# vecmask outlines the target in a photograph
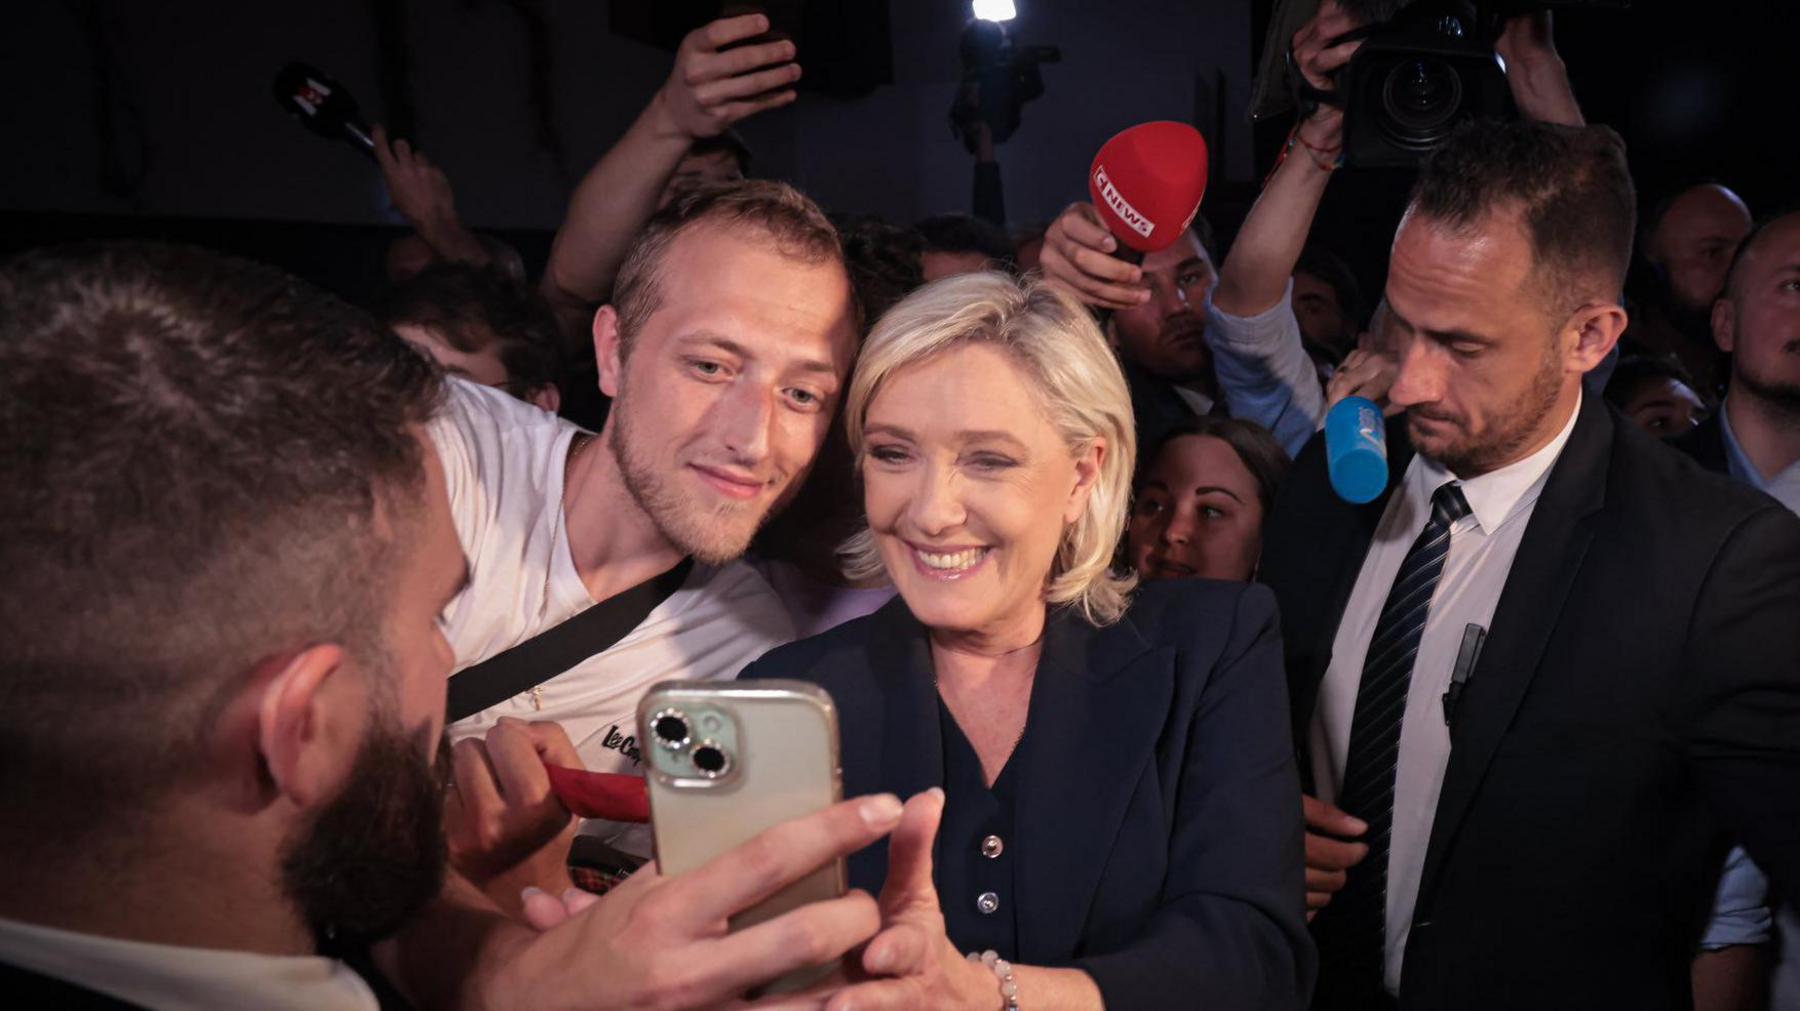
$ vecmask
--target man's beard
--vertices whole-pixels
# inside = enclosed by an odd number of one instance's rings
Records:
[[[1441,447],[1430,447],[1423,444],[1416,430],[1409,425],[1409,433],[1418,449],[1461,479],[1473,478],[1492,471],[1513,461],[1537,437],[1539,422],[1550,413],[1560,395],[1562,383],[1561,363],[1552,345],[1533,381],[1508,410],[1496,417],[1491,430],[1479,445],[1464,431],[1460,440],[1452,441]],[[1420,408],[1409,408],[1408,417],[1420,412]]]
[[[418,735],[408,735],[389,714],[378,710],[342,790],[290,842],[282,862],[283,887],[317,937],[336,948],[365,944],[389,935],[442,889],[447,861],[447,847],[443,822],[444,796],[452,759],[448,741],[440,740],[434,768]]]
[[[684,553],[705,564],[718,565],[740,558],[773,510],[754,502],[737,504],[725,503],[708,510],[673,488],[658,462],[640,455],[630,425],[625,392],[622,388],[609,417],[612,427],[607,446],[618,466],[628,492],[664,538]]]
[[[1740,388],[1780,414],[1800,425],[1800,383],[1789,379],[1760,375],[1740,361],[1732,378],[1733,390]]]

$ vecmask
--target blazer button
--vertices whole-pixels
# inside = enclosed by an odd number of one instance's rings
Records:
[[[999,898],[995,892],[985,892],[977,897],[976,904],[978,911],[986,916],[995,913],[999,907]]]
[[[981,843],[981,852],[984,857],[991,859],[999,857],[1004,849],[1003,839],[996,835],[987,835]]]

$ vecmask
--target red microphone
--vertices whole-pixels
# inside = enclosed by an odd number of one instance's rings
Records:
[[[1127,128],[1106,142],[1095,157],[1088,176],[1090,196],[1101,217],[1121,245],[1141,255],[1172,246],[1192,223],[1204,194],[1208,173],[1208,154],[1205,140],[1194,127],[1174,121],[1156,121]]]

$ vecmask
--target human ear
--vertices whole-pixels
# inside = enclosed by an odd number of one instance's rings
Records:
[[[1711,328],[1715,343],[1721,351],[1728,354],[1733,352],[1735,343],[1735,309],[1730,299],[1722,298],[1714,303],[1711,315]]]
[[[1065,525],[1073,524],[1083,515],[1100,476],[1109,448],[1104,437],[1096,437],[1075,457],[1076,482],[1071,490],[1068,502],[1065,507]]]
[[[1620,305],[1609,303],[1583,305],[1571,318],[1568,327],[1575,339],[1566,356],[1572,371],[1586,373],[1599,366],[1613,350],[1628,321],[1628,316]]]
[[[257,747],[275,789],[297,807],[311,808],[335,794],[354,759],[365,721],[342,701],[344,650],[335,644],[320,644],[306,648],[289,659],[265,686],[258,710]]]
[[[592,334],[601,392],[610,398],[615,398],[618,394],[622,372],[622,336],[619,328],[617,311],[609,304],[598,309],[593,320]]]

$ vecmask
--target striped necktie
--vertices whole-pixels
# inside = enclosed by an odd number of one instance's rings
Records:
[[[1312,925],[1322,961],[1317,1007],[1362,1007],[1383,997],[1387,881],[1399,742],[1413,667],[1450,543],[1452,526],[1471,511],[1458,485],[1445,483],[1432,494],[1430,518],[1402,562],[1371,637],[1355,702],[1338,807],[1366,822],[1367,856],[1348,872],[1345,885],[1319,913]]]

